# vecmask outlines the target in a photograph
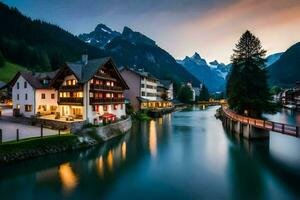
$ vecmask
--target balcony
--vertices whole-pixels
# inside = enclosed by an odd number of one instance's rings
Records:
[[[58,104],[61,105],[83,105],[83,98],[81,97],[82,98],[76,97],[78,98],[72,97],[59,97],[58,100]]]
[[[90,90],[94,90],[109,91],[123,91],[122,87],[117,86],[113,86],[101,85],[90,84]]]
[[[83,86],[78,84],[74,85],[63,85],[60,87],[60,91],[83,91]]]
[[[111,104],[120,103],[124,103],[125,99],[126,98],[90,98],[90,104]]]

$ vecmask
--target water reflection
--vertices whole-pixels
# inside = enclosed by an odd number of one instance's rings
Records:
[[[157,140],[156,125],[154,120],[151,120],[149,126],[149,144],[150,152],[152,157],[155,158],[157,154]]]
[[[113,150],[110,150],[107,157],[107,164],[109,169],[112,170],[113,168],[113,164],[114,160],[113,155]]]
[[[59,176],[61,180],[63,187],[63,191],[67,194],[71,192],[75,189],[78,184],[78,178],[74,172],[73,171],[71,167],[70,163],[67,163],[60,165],[58,171]]]
[[[101,178],[103,175],[103,169],[104,171],[103,166],[103,159],[102,154],[98,160],[97,165],[98,170],[98,174]]]
[[[126,159],[126,142],[123,142],[121,150],[122,152],[122,160],[125,161]]]

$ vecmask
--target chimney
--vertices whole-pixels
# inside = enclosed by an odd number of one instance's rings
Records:
[[[82,55],[81,61],[83,61],[81,62],[85,64],[83,65],[87,65],[88,61],[88,54],[86,49],[85,49]]]

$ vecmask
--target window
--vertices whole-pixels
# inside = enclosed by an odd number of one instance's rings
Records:
[[[19,94],[17,94],[17,100],[19,100]]]
[[[123,110],[123,108],[124,104],[121,104],[121,110]]]
[[[17,89],[19,89],[19,82],[17,82]]]
[[[145,84],[141,84],[141,87],[144,88],[145,86]]]
[[[25,80],[24,84],[24,88],[27,88],[27,82]]]
[[[25,100],[29,99],[28,98],[27,92],[25,95]]]
[[[16,108],[19,109],[20,109],[20,105],[18,104],[16,104]]]
[[[32,105],[25,105],[25,112],[31,112],[32,110]]]
[[[142,96],[145,96],[145,92],[142,92]]]
[[[114,110],[117,110],[118,108],[118,104],[114,104]]]
[[[41,99],[45,99],[46,98],[45,93],[42,93],[41,95]]]
[[[107,111],[107,105],[104,105],[103,108],[104,111]]]
[[[51,99],[55,99],[55,94],[53,92],[51,95]]]

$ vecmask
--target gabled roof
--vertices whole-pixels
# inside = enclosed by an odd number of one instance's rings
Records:
[[[38,89],[45,89],[49,88],[49,85],[46,85],[42,84],[42,80],[47,79],[52,79],[57,74],[58,70],[51,72],[32,72],[28,71],[22,72],[18,72],[11,81],[6,84],[7,85],[2,88],[7,87],[13,87],[13,86],[20,76],[22,76],[33,88]]]
[[[103,58],[88,60],[88,63],[85,65],[83,62],[79,61],[74,63],[70,62],[65,63],[65,67],[62,67],[60,71],[65,69],[66,68],[68,68],[74,75],[80,83],[84,83],[90,80],[97,72],[100,68],[109,63],[112,65],[113,69],[121,82],[124,85],[125,89],[129,89],[129,88],[125,81],[120,74],[116,66],[113,61],[110,57],[107,57]],[[56,75],[59,76],[60,72]],[[55,79],[57,78],[56,76]]]

